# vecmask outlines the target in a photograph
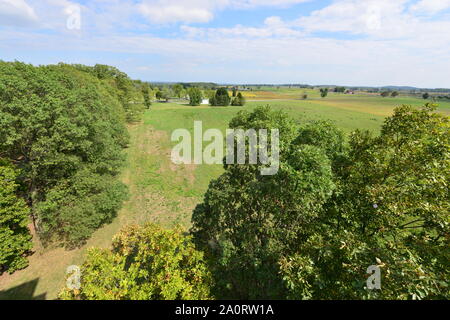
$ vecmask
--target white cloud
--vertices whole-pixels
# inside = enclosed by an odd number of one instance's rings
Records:
[[[411,11],[417,13],[435,14],[439,12],[447,9],[450,8],[450,0],[421,0],[416,4],[411,7]]]
[[[278,38],[289,38],[302,36],[304,33],[291,28],[282,21],[280,17],[273,16],[266,18],[262,27],[250,27],[239,25],[229,28],[200,28],[183,25],[180,29],[187,34],[191,38],[206,38],[210,39],[227,38],[269,38],[273,37]]]
[[[0,0],[0,25],[18,26],[22,26],[33,25],[37,22],[38,18],[33,8],[28,5],[24,0]]]
[[[209,22],[213,17],[214,4],[204,1],[198,0],[191,2],[171,0],[167,1],[145,1],[138,6],[142,14],[154,23],[162,23],[183,22],[187,23],[202,22]]]
[[[50,34],[34,29],[30,32],[0,28],[0,53],[13,49],[18,53],[39,50],[58,53],[56,60],[37,61],[38,63],[69,62],[85,62],[87,58],[93,63],[104,63],[116,65],[133,76],[149,80],[240,82],[296,82],[317,84],[332,83],[346,85],[412,85],[424,87],[450,87],[448,72],[450,66],[450,20],[431,14],[424,16],[416,11],[425,1],[349,0],[336,0],[330,5],[307,16],[291,21],[284,20],[280,17],[268,16],[260,25],[252,26],[242,24],[219,28],[191,26],[190,23],[210,21],[218,11],[231,7],[247,8],[265,5],[289,5],[297,1],[238,0],[193,0],[189,1],[173,0],[145,0],[142,4],[156,7],[137,6],[132,0],[94,0],[83,7],[83,21],[90,22],[90,29],[77,37],[58,32]],[[47,26],[64,26],[66,18],[63,10],[73,2],[54,0],[28,0],[27,3]],[[152,24],[164,24],[182,21],[181,34],[172,28],[172,36],[156,36],[160,26],[149,29]],[[144,19],[133,19],[143,14],[151,22],[139,29]],[[156,57],[158,62],[145,64],[149,56]],[[343,38],[341,33],[355,35],[351,40]],[[137,59],[133,63],[126,61],[123,57]],[[326,36],[320,35],[322,30],[328,32]],[[124,31],[123,26],[128,25],[132,27]],[[65,51],[69,54],[58,54]]]
[[[180,22],[187,23],[203,23],[211,21],[214,17],[215,12],[227,8],[249,9],[261,6],[280,7],[284,7],[295,4],[310,1],[312,0],[192,0],[188,1],[184,0],[145,0],[137,5],[142,15],[148,18],[150,22],[160,24]]]
[[[260,6],[284,7],[291,5],[311,1],[313,0],[230,0],[229,2],[231,6],[239,7],[244,8],[252,8]]]
[[[341,0],[335,2],[329,6],[313,12],[310,16],[300,18],[296,23],[310,32],[318,31],[339,32],[345,32],[355,34],[388,35],[391,37],[396,37],[401,35],[411,27],[411,17],[404,14],[405,4],[410,0],[368,0],[364,1],[354,0]]]

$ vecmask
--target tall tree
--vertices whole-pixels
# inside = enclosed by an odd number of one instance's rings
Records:
[[[427,105],[419,111],[407,105],[396,109],[393,116],[387,118],[378,137],[359,131],[352,134],[347,145],[342,133],[329,123],[308,123],[299,127],[289,122],[287,117],[259,108],[251,113],[240,113],[230,122],[230,127],[243,129],[280,128],[280,170],[275,176],[260,176],[259,165],[225,165],[225,173],[210,185],[203,202],[194,210],[192,231],[199,246],[208,253],[210,267],[216,280],[215,295],[222,298],[358,299],[448,299],[448,262],[450,258],[449,245],[449,207],[450,119],[435,112],[435,107]],[[382,291],[366,290],[367,270],[372,265],[381,269]]]
[[[433,106],[427,105],[419,111],[409,106],[403,106],[396,109],[393,116],[387,118],[378,137],[372,137],[366,132],[355,132],[351,137],[348,158],[341,162],[342,166],[336,178],[338,188],[315,221],[303,227],[309,229],[307,238],[297,246],[298,253],[282,258],[281,269],[287,285],[292,290],[289,298],[342,299],[365,299],[369,298],[394,299],[449,299],[448,285],[449,237],[449,190],[447,186],[450,179],[448,168],[450,164],[450,123],[448,117],[436,114]],[[366,269],[373,264],[381,270],[381,290],[366,290]]]
[[[213,106],[229,106],[231,101],[228,91],[226,88],[218,88],[214,96],[210,100],[210,104]]]
[[[193,232],[200,247],[204,248],[209,254],[217,285],[217,295],[226,298],[256,299],[281,298],[286,296],[287,292],[279,273],[277,261],[295,247],[294,245],[303,237],[302,226],[315,217],[321,205],[331,194],[333,187],[331,165],[324,151],[315,146],[300,146],[296,140],[298,127],[283,113],[260,107],[251,113],[241,111],[230,123],[230,128],[241,129],[279,129],[280,137],[280,170],[275,176],[261,176],[260,170],[263,165],[225,165],[225,173],[219,178],[211,183],[203,203],[196,208],[193,215]]]
[[[189,88],[188,92],[189,98],[189,104],[192,106],[199,106],[202,100],[202,93],[200,89],[196,87],[191,87],[193,88]]]
[[[172,86],[174,87],[172,88],[174,93],[177,98],[181,98],[183,89],[183,85],[180,84],[176,84]]]
[[[128,135],[125,127],[126,111],[114,91],[115,84],[95,77],[90,72],[66,65],[36,67],[20,63],[0,63],[0,156],[8,159],[23,170],[19,181],[25,189],[24,195],[29,206],[36,230],[42,240],[61,240],[70,245],[78,244],[87,239],[91,233],[114,217],[126,193],[123,184],[116,178],[125,160],[123,149],[127,145]]]
[[[142,93],[144,101],[144,104],[147,109],[150,109],[151,105],[150,90],[150,89],[147,83],[144,83],[142,87]]]
[[[28,228],[29,218],[29,210],[24,200],[17,196],[18,186],[16,182],[18,173],[12,166],[5,161],[0,159],[0,274],[5,271],[12,273],[17,270],[25,268],[28,264],[26,256],[32,248],[31,236]]]

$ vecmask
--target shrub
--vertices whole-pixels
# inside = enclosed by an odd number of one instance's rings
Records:
[[[92,249],[88,252],[86,260],[81,268],[81,286],[80,290],[65,288],[60,294],[60,298],[70,300],[193,300],[210,299],[211,276],[204,261],[202,252],[196,250],[190,236],[185,236],[180,228],[173,230],[165,230],[153,224],[148,224],[142,227],[132,226],[124,228],[113,240],[112,249]]]

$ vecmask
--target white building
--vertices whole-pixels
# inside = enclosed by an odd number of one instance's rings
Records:
[[[209,103],[209,99],[203,99],[201,103],[203,105],[208,105]]]

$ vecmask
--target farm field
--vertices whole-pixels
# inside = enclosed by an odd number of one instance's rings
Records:
[[[219,165],[173,165],[170,160],[170,151],[173,144],[170,140],[171,131],[184,127],[192,132],[194,121],[200,119],[203,123],[203,130],[210,128],[226,129],[229,121],[239,110],[250,110],[261,105],[269,105],[276,110],[284,110],[296,121],[330,120],[347,133],[357,129],[367,129],[377,133],[385,117],[391,114],[394,107],[403,104],[419,106],[424,104],[425,100],[406,97],[388,98],[366,95],[356,95],[352,96],[333,94],[323,100],[314,93],[306,92],[312,97],[307,100],[300,100],[295,97],[300,95],[303,90],[284,90],[280,92],[265,91],[246,93],[248,101],[244,107],[218,107],[202,106],[192,107],[184,104],[172,103],[155,103],[146,112],[141,122],[128,127],[131,137],[131,144],[127,151],[128,158],[127,165],[122,172],[121,179],[129,188],[130,197],[114,221],[95,232],[91,239],[81,248],[69,251],[59,248],[43,248],[36,242],[35,252],[30,258],[30,265],[27,269],[17,272],[11,276],[6,274],[0,277],[0,299],[55,299],[64,282],[65,269],[70,265],[80,265],[86,250],[91,247],[108,248],[111,243],[111,239],[124,225],[151,221],[166,227],[172,227],[178,223],[189,229],[191,212],[202,199],[210,181],[221,174],[223,168]],[[450,103],[440,103],[439,112],[450,114]]]

